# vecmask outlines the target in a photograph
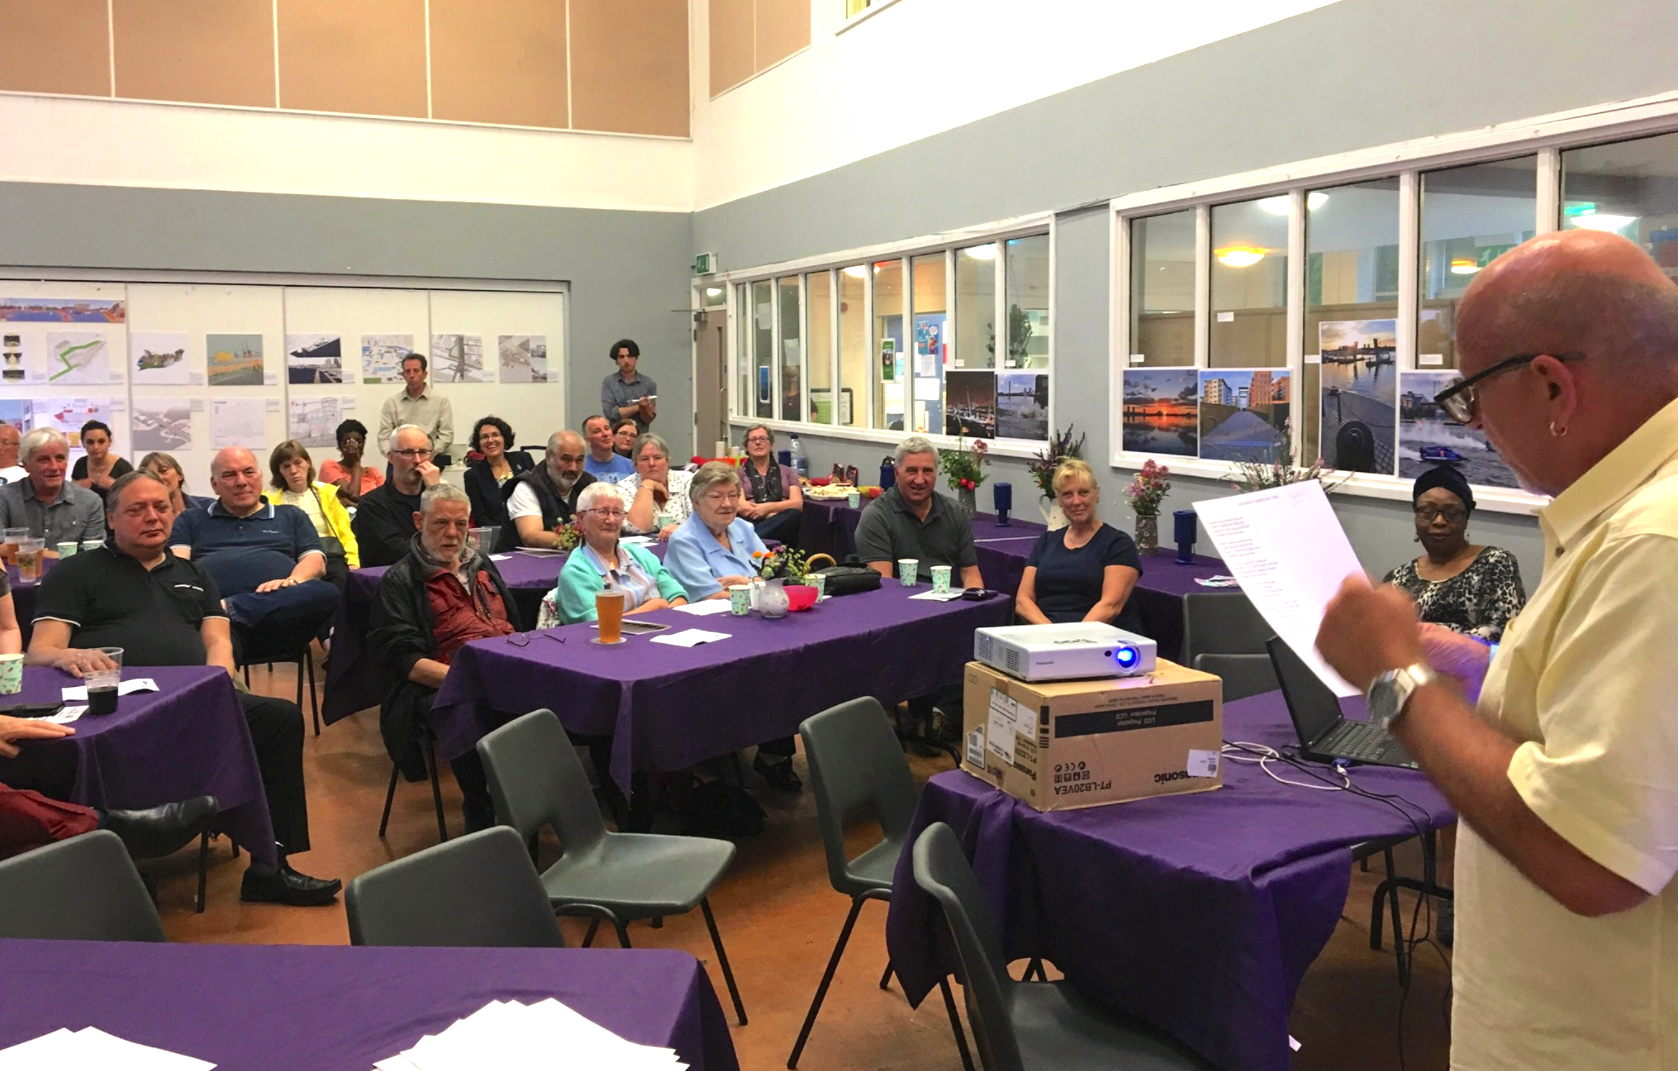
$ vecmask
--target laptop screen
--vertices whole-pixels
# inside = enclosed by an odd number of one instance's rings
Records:
[[[1342,715],[1338,699],[1330,688],[1322,682],[1285,641],[1273,636],[1266,644],[1301,745],[1306,747],[1331,728]]]

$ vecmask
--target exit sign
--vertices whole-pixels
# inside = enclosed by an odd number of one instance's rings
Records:
[[[717,255],[713,253],[701,253],[696,255],[693,268],[694,275],[705,275],[714,274],[717,270]]]

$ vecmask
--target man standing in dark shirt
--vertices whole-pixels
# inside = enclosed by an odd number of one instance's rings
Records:
[[[425,431],[414,425],[403,425],[392,433],[389,454],[391,479],[363,496],[352,524],[363,567],[393,565],[407,554],[415,529],[414,515],[420,511],[420,496],[427,489],[440,483],[441,471],[433,462],[431,440]]]
[[[200,565],[168,551],[172,514],[168,487],[148,472],[133,472],[115,481],[106,499],[111,542],[61,561],[40,585],[28,662],[49,665],[76,676],[111,665],[97,648],[122,646],[126,663],[139,666],[214,665],[234,674],[231,630],[214,581]],[[306,794],[302,762],[303,724],[301,710],[289,701],[238,693],[250,728],[279,848],[277,868],[253,863],[242,881],[243,900],[313,906],[333,901],[341,882],[310,877],[289,867],[287,854],[309,850]]]

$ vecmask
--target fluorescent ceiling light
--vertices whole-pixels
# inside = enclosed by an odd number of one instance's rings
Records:
[[[1213,251],[1219,262],[1227,266],[1237,268],[1243,268],[1254,265],[1264,259],[1266,254],[1265,250],[1250,247],[1231,247]]]
[[[964,249],[963,253],[969,257],[982,260],[994,260],[996,256],[996,248],[994,244],[985,244]]]
[[[719,287],[707,287],[705,291],[706,295],[713,297],[722,294],[722,289]]]
[[[1611,232],[1620,230],[1629,226],[1637,221],[1638,217],[1634,216],[1607,214],[1593,211],[1573,216],[1570,221],[1576,227]]]
[[[1461,275],[1470,275],[1480,271],[1480,266],[1476,260],[1471,258],[1456,258],[1450,261],[1449,269],[1451,273]]]
[[[1278,216],[1285,216],[1289,214],[1289,198],[1286,194],[1259,200],[1257,203],[1260,208],[1268,213]],[[1329,200],[1329,195],[1322,191],[1312,191],[1307,196],[1307,210],[1315,210],[1321,208]]]
[[[853,265],[843,269],[844,274],[853,278],[865,278],[867,273],[865,267],[860,265]]]

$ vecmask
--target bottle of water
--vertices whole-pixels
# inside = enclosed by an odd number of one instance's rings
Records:
[[[794,434],[791,438],[791,445],[792,467],[797,475],[802,478],[807,478],[809,474],[808,458],[805,454],[798,436]]]

